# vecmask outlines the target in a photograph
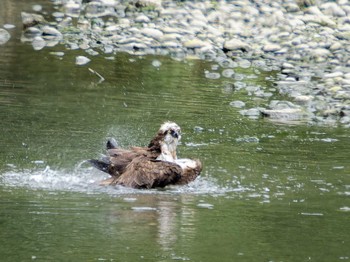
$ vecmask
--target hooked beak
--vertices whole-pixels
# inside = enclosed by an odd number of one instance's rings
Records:
[[[181,139],[181,135],[180,132],[172,130],[171,132],[171,136],[179,140]]]

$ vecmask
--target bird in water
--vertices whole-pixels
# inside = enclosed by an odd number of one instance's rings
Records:
[[[88,160],[93,166],[102,171],[107,173],[112,177],[101,182],[101,185],[120,185],[128,187],[141,189],[148,188],[164,187],[168,185],[184,185],[196,179],[202,169],[202,165],[200,161],[186,158],[178,159],[176,151],[178,143],[181,138],[181,129],[175,122],[164,122],[161,126],[157,133],[147,147],[132,147],[128,149],[119,148],[114,138],[107,141],[107,155],[99,160]]]

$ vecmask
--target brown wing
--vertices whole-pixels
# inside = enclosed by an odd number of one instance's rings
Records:
[[[131,163],[133,159],[141,157],[146,157],[150,159],[155,159],[160,155],[155,152],[151,151],[147,148],[139,147],[133,147],[130,149],[126,149],[116,148],[110,149],[107,151],[109,156],[109,161],[111,165],[114,168],[109,168],[110,172],[108,173],[113,176],[118,176],[126,171],[126,169],[127,165]]]
[[[167,185],[176,183],[181,177],[182,171],[181,167],[174,163],[162,161],[155,160],[144,157],[137,157],[126,167],[126,171],[117,178],[112,184],[116,184],[134,188],[147,188],[164,187]]]

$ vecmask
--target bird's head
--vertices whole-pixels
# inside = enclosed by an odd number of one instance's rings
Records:
[[[164,137],[164,142],[167,144],[175,144],[177,145],[179,140],[181,139],[181,128],[174,122],[166,122],[162,124],[158,132],[158,134],[163,135]]]
[[[161,125],[161,126],[157,134],[156,140],[158,140],[160,146],[161,154],[158,158],[158,159],[168,161],[173,161],[177,159],[176,152],[176,148],[180,139],[181,139],[181,129],[176,123],[172,122],[166,122]]]

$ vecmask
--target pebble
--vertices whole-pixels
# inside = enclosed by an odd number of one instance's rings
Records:
[[[332,44],[329,48],[332,52],[333,51],[341,49],[343,46],[340,42],[336,42]]]
[[[135,22],[140,23],[146,23],[150,22],[150,18],[143,14],[139,15],[139,16],[135,18]]]
[[[47,22],[42,15],[38,14],[33,14],[25,12],[21,12],[22,23],[23,23],[24,28],[34,26],[40,24],[46,24]]]
[[[324,78],[334,78],[341,77],[345,74],[342,72],[332,72],[334,73],[329,73],[324,75]]]
[[[231,106],[237,108],[241,108],[245,107],[246,104],[242,101],[238,100],[234,101],[233,101],[229,103],[230,105]]]
[[[185,42],[183,43],[184,47],[193,49],[194,48],[199,48],[204,47],[209,45],[208,43],[199,39],[196,38]]]
[[[251,50],[251,49],[250,45],[246,43],[239,39],[235,38],[224,42],[224,48],[228,50],[241,50],[246,52],[247,51]]]
[[[140,30],[143,35],[159,40],[163,36],[163,32],[157,29],[149,28],[144,28]]]
[[[163,64],[158,60],[153,60],[152,62],[152,66],[156,67],[157,68],[161,66]]]
[[[50,36],[60,38],[62,38],[62,33],[55,28],[49,26],[45,26],[42,28],[42,32],[44,36]]]
[[[270,44],[266,44],[263,48],[264,51],[267,52],[275,52],[281,49],[281,46],[278,44],[268,43]]]
[[[338,17],[343,17],[347,15],[346,13],[337,3],[333,2],[328,2],[321,5],[321,10],[322,10],[324,14],[331,16]]]
[[[34,38],[32,42],[33,49],[37,51],[42,49],[46,46],[46,42],[45,41],[42,37],[38,36],[34,37]]]
[[[251,67],[251,62],[248,60],[244,59],[238,62],[238,66],[242,68],[247,68]]]
[[[231,78],[234,74],[234,70],[230,69],[226,69],[222,71],[222,76],[229,78]]]
[[[63,52],[50,52],[50,54],[60,57],[62,57],[66,54]]]
[[[205,77],[209,79],[219,79],[221,77],[220,73],[214,72],[205,71]]]
[[[11,37],[10,33],[6,30],[4,29],[0,29],[0,45],[2,45],[8,42]]]
[[[33,5],[32,7],[33,11],[38,12],[42,11],[42,6],[37,4],[38,5]]]
[[[88,58],[84,56],[77,56],[76,59],[75,63],[78,65],[84,65],[90,62],[91,60]]]
[[[3,28],[4,26],[4,28],[10,30],[8,29],[12,29],[16,27],[15,25],[11,24],[4,24]]]
[[[255,118],[253,119],[260,117],[261,113],[260,109],[256,108],[251,108],[247,110],[241,110],[240,113],[242,115],[247,116],[251,118]]]

